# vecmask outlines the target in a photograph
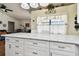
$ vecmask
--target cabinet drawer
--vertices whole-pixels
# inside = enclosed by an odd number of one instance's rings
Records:
[[[14,43],[21,43],[19,44],[23,43],[23,39],[17,38],[15,38],[11,37],[13,38],[7,37],[6,36],[6,41]]]
[[[7,51],[6,56],[23,56],[25,54],[23,52],[19,51],[13,51],[15,50],[8,52]]]
[[[23,49],[24,45],[23,43],[19,44],[21,43],[16,43],[14,44],[16,48],[22,47]]]
[[[24,50],[23,51],[23,46],[16,45],[13,43],[7,43],[5,46],[6,49],[5,50],[6,55],[14,55],[15,53],[13,52],[23,52]]]
[[[23,56],[24,54],[23,50],[17,50],[19,51],[16,50],[14,54],[16,55],[14,56]]]
[[[23,56],[23,54],[19,53],[15,53],[14,57],[15,56]]]
[[[55,50],[50,51],[52,52],[52,56],[56,55],[63,56],[74,56],[78,54],[74,53],[73,53],[65,51]]]
[[[25,51],[28,49],[29,50],[30,49],[34,49],[39,51],[43,50],[41,51],[49,51],[49,46],[48,48],[46,47],[41,47],[43,48],[39,47],[37,47],[28,45],[24,47]]]
[[[29,45],[41,47],[49,47],[49,42],[45,41],[33,40],[25,40],[25,45]]]
[[[55,42],[51,42],[50,44],[50,48],[62,50],[67,51],[75,52],[77,49],[76,45],[70,44],[61,43]]]
[[[14,47],[16,51],[17,50],[23,50],[24,49],[23,46],[14,45],[16,46]]]
[[[39,52],[39,50],[31,49],[28,48],[25,52],[25,55],[28,56],[48,56],[49,55],[49,51],[44,51],[40,50]]]
[[[54,53],[53,52],[52,56],[72,56],[70,55],[66,55]]]
[[[19,49],[19,50],[24,48],[23,44],[17,44],[13,43],[9,42],[11,43],[6,43],[5,47],[7,48],[8,47],[10,49],[15,49],[13,50],[18,49]]]

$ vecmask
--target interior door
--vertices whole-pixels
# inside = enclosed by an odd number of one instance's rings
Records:
[[[10,32],[14,32],[15,27],[15,23],[10,21],[8,23],[8,31]]]

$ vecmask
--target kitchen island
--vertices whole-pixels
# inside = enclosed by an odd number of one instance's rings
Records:
[[[78,56],[79,54],[79,36],[75,35],[53,35],[45,34],[31,33],[14,33],[12,34],[3,35],[1,36],[5,36],[5,55],[8,56]]]

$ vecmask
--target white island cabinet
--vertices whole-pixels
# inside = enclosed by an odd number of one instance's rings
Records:
[[[50,42],[50,50],[51,56],[78,56],[78,47],[76,45],[72,44],[63,43],[57,42]]]
[[[37,34],[30,34],[20,33],[16,33],[18,34],[14,34],[2,35],[5,36],[5,55],[8,56],[79,56],[79,37],[78,36],[68,35],[69,36],[65,35],[67,36],[62,35],[64,36],[60,35],[54,35],[50,36],[52,35]]]
[[[28,39],[23,39],[10,37],[6,37],[6,41],[4,42],[6,42],[5,47],[6,47],[5,51],[5,55],[8,56],[24,56],[22,55],[27,56],[49,56],[49,42],[47,41],[34,40],[30,39],[32,40]]]

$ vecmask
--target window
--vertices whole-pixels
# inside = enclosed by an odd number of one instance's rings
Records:
[[[67,27],[67,15],[61,15],[59,16],[57,15],[53,16],[45,17],[37,17],[37,32],[39,33],[43,33],[56,34],[66,34],[67,29],[66,31]]]

